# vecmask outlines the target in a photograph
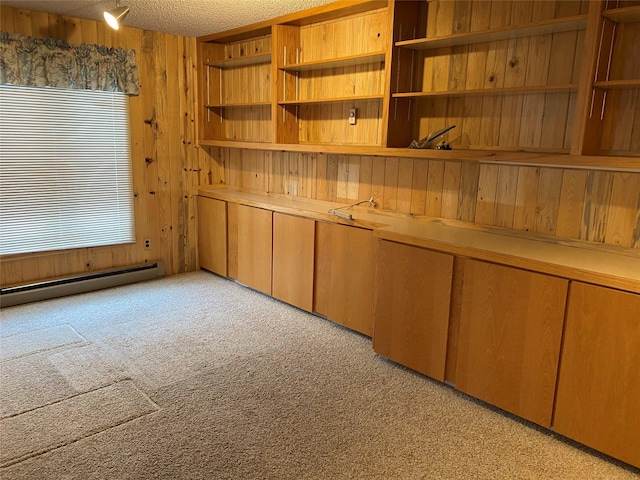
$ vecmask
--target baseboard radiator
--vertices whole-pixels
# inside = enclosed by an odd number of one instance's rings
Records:
[[[164,262],[149,263],[114,269],[92,272],[23,285],[3,288],[0,291],[0,307],[7,307],[32,302],[81,293],[128,284],[165,276]]]

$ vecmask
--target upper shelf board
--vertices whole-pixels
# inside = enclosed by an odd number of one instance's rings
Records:
[[[208,104],[204,106],[207,108],[215,109],[234,108],[241,108],[258,107],[262,107],[269,106],[272,104],[269,102],[250,102],[246,103],[238,103],[216,104]]]
[[[231,59],[227,59],[218,61],[210,62],[205,62],[205,65],[212,67],[223,68],[221,69],[253,65],[263,64],[271,62],[271,53],[266,53],[264,54],[253,55]]]
[[[393,93],[392,98],[416,98],[425,97],[448,96],[482,95],[499,94],[503,93],[510,94],[522,93],[551,92],[558,91],[577,90],[578,86],[575,84],[562,84],[558,85],[541,85],[529,86],[507,87],[490,88],[482,89],[458,90],[437,91],[427,92],[407,92]]]
[[[310,99],[296,100],[278,101],[278,105],[292,105],[315,104],[332,103],[349,101],[368,100],[379,100],[384,98],[384,95],[368,95],[364,96],[352,96],[346,97],[326,98]]]
[[[594,82],[594,87],[599,88],[610,90],[613,89],[640,88],[640,79],[634,79],[630,80],[618,80],[600,81]]]
[[[612,9],[603,11],[603,16],[617,23],[633,23],[640,22],[640,5],[634,6]]]
[[[303,62],[295,64],[279,66],[279,69],[285,71],[293,71],[297,72],[317,70],[358,65],[371,64],[385,61],[385,52],[374,52],[371,53],[349,56],[331,59],[308,62]]]
[[[549,20],[520,25],[516,25],[492,29],[479,32],[472,32],[456,34],[434,38],[426,38],[396,42],[395,46],[417,50],[425,50],[487,42],[505,40],[547,34],[579,30],[586,28],[587,19],[587,15],[575,16]]]

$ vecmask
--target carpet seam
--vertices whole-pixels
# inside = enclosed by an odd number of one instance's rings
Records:
[[[54,405],[70,399],[115,385],[126,382],[130,382],[137,392],[149,402],[152,411],[147,412],[130,416],[125,418],[121,421],[102,429],[90,430],[87,434],[66,442],[61,443],[51,447],[32,452],[28,454],[13,458],[1,464],[0,469],[4,469],[11,466],[23,462],[27,460],[53,451],[106,431],[142,417],[156,413],[161,410],[157,403],[150,398],[146,393],[139,389],[133,380],[129,379],[124,379],[108,385],[90,390],[67,398],[56,402],[29,410],[28,412],[33,411],[48,406]],[[5,418],[11,418],[17,415],[13,415]]]
[[[65,343],[47,348],[43,348],[31,351],[26,353],[11,357],[0,359],[0,364],[28,357],[35,354],[39,354],[45,352],[52,351],[66,347],[73,347],[91,345],[93,342],[89,341],[86,337],[79,333],[71,324],[63,323],[46,328],[33,330],[3,337],[0,337],[0,339],[9,339],[21,335],[25,335],[52,329],[53,328],[63,326],[67,326],[82,340]]]
[[[64,447],[90,437],[106,431],[142,417],[156,413],[160,410],[158,409],[155,410],[126,418],[122,421],[109,426],[107,428],[91,431],[87,434],[75,439],[53,446],[54,447],[44,449],[21,456],[10,460],[0,465],[0,469],[4,469],[11,466],[23,462],[27,460],[50,452]]]
[[[128,381],[132,382],[135,385],[134,379],[128,377],[127,378],[123,378],[114,382],[97,386],[88,390],[76,393],[66,397],[45,404],[3,417],[0,417],[0,420],[10,419],[23,414],[32,412],[42,408],[49,407],[77,397],[85,394],[92,393],[99,390],[116,385],[123,382]],[[145,394],[144,396],[155,405],[158,405]],[[136,384],[136,389],[138,389]]]

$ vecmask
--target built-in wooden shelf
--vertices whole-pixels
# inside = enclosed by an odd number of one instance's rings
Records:
[[[395,148],[361,145],[294,144],[221,140],[206,140],[200,139],[199,146],[206,147],[239,148],[254,150],[283,151],[296,152],[397,157],[468,161],[478,163],[488,163],[539,166],[550,166],[575,169],[640,172],[640,158],[624,156],[578,156],[566,154],[501,150],[456,148],[449,150]]]
[[[608,89],[619,89],[636,88],[640,88],[640,79],[633,79],[631,80],[618,80],[600,81],[594,82],[593,86],[597,88]]]
[[[330,59],[307,62],[303,62],[295,64],[279,66],[279,70],[297,72],[317,70],[332,68],[370,64],[385,61],[385,52],[375,52]]]
[[[217,104],[210,104],[204,106],[207,108],[216,109],[233,108],[256,107],[270,106],[272,102],[252,102],[250,103],[239,103]]]
[[[346,101],[369,100],[380,100],[384,98],[384,95],[370,95],[368,96],[358,96],[338,97],[334,98],[314,99],[295,100],[281,101],[278,102],[279,105],[294,105],[313,104],[334,103]]]
[[[549,92],[560,91],[577,90],[578,86],[575,84],[564,84],[562,85],[544,85],[532,86],[510,87],[504,87],[489,89],[452,90],[427,92],[405,92],[392,94],[392,98],[417,98],[426,97],[449,96],[489,95],[493,94],[512,93],[528,93]]]
[[[423,50],[464,45],[494,41],[506,40],[545,34],[558,33],[578,30],[586,28],[587,19],[587,15],[574,16],[537,22],[528,24],[516,25],[500,28],[491,29],[479,32],[472,32],[456,34],[434,38],[424,38],[412,40],[400,41],[395,43],[395,46],[417,50]]]
[[[610,80],[597,67],[607,64],[607,54],[617,62],[635,62],[633,36],[614,33],[615,21],[625,30],[640,22],[640,2],[620,2],[621,8],[605,8],[615,2],[589,2],[589,6],[562,17],[537,21],[513,21],[509,26],[509,18],[495,19],[498,25],[487,30],[457,33],[448,18],[460,20],[458,12],[444,12],[448,27],[438,37],[434,28],[425,29],[427,16],[436,4],[417,2],[358,0],[341,0],[318,10],[272,20],[198,39],[202,47],[200,61],[201,107],[198,137],[223,141],[230,132],[254,132],[260,146],[247,146],[255,142],[233,141],[235,148],[294,149],[352,154],[356,151],[380,151],[390,155],[431,158],[486,157],[485,152],[515,151],[522,129],[537,128],[545,115],[554,115],[553,109],[576,121],[570,122],[559,116],[553,128],[565,128],[542,141],[535,138],[528,139],[524,151],[535,154],[590,154],[598,158],[597,167],[608,169],[635,169],[640,158],[629,138],[633,125],[609,129],[618,102],[618,95],[629,95],[640,88],[639,75],[627,75],[625,80],[616,62]],[[564,32],[581,33],[574,41],[553,53],[554,68],[568,81],[544,84],[528,73],[547,68],[542,53],[537,47],[517,54],[528,72],[520,72],[531,85],[511,86],[481,81],[468,89],[448,82],[457,74],[445,62],[423,63],[424,55],[430,56],[439,49],[524,38],[547,38]],[[437,128],[438,119],[454,115],[444,100],[451,99],[500,99],[524,97],[535,108],[511,113],[506,106],[483,102],[469,104],[469,116],[503,122],[505,133],[496,141],[478,133],[474,123],[459,126],[475,129],[461,145],[455,145],[452,157],[443,152],[404,152],[403,148]],[[590,86],[606,105],[607,122],[583,118],[582,106],[590,101],[591,91],[582,91],[579,85]],[[376,106],[354,129],[346,129],[337,119],[336,107],[343,110],[360,106]],[[337,29],[323,51],[312,57],[300,50],[324,31],[325,24]],[[431,67],[442,69],[440,87],[416,87]],[[456,68],[472,61],[472,54],[458,48],[451,55],[460,55]],[[547,106],[549,97],[571,95],[571,102]],[[469,78],[482,81],[483,67],[466,73]],[[361,27],[346,17],[367,12]],[[594,168],[590,161],[572,158],[569,164]],[[260,92],[241,90],[246,78]],[[222,100],[230,87],[235,94],[228,104]],[[511,52],[501,52],[499,62],[509,62]],[[343,84],[353,82],[359,89],[346,91]],[[515,114],[519,121],[504,122]],[[607,28],[605,42],[599,32]],[[612,159],[610,164],[601,160],[606,155]],[[584,61],[594,63],[587,70]]]
[[[206,66],[221,68],[230,68],[253,65],[264,64],[271,62],[271,53],[266,53],[264,54],[252,55],[238,58],[230,59],[226,59],[218,61],[210,62],[205,62]]]
[[[634,6],[612,9],[604,10],[602,14],[604,17],[609,19],[617,23],[633,23],[640,22],[640,5],[638,6]]]

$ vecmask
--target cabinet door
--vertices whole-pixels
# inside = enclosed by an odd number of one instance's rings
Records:
[[[375,241],[370,230],[328,223],[318,222],[316,228],[316,255],[314,311],[349,328],[369,336],[373,335],[373,312],[375,277]]]
[[[230,231],[230,243],[235,235],[237,246],[232,248],[237,255],[237,264],[234,260],[234,270],[237,270],[237,280],[241,283],[264,293],[271,295],[272,245],[272,211],[242,205],[238,205],[235,232]]]
[[[640,295],[574,282],[571,286],[568,305],[554,420],[554,428],[557,432],[640,468]]]
[[[223,276],[227,276],[227,225],[226,202],[214,199],[197,196],[198,220],[198,245],[199,261],[200,267]]]
[[[447,344],[448,323],[453,265],[453,256],[410,246],[380,240],[378,244],[374,316],[373,348],[378,353],[392,360],[438,380],[444,381]]]
[[[313,301],[314,242],[315,234],[315,221],[303,218],[277,213],[273,213],[273,296],[283,301],[308,311],[312,311]]]
[[[464,271],[456,379],[456,387],[464,392],[545,427],[550,427],[556,381],[568,281],[563,279],[467,259]]]

